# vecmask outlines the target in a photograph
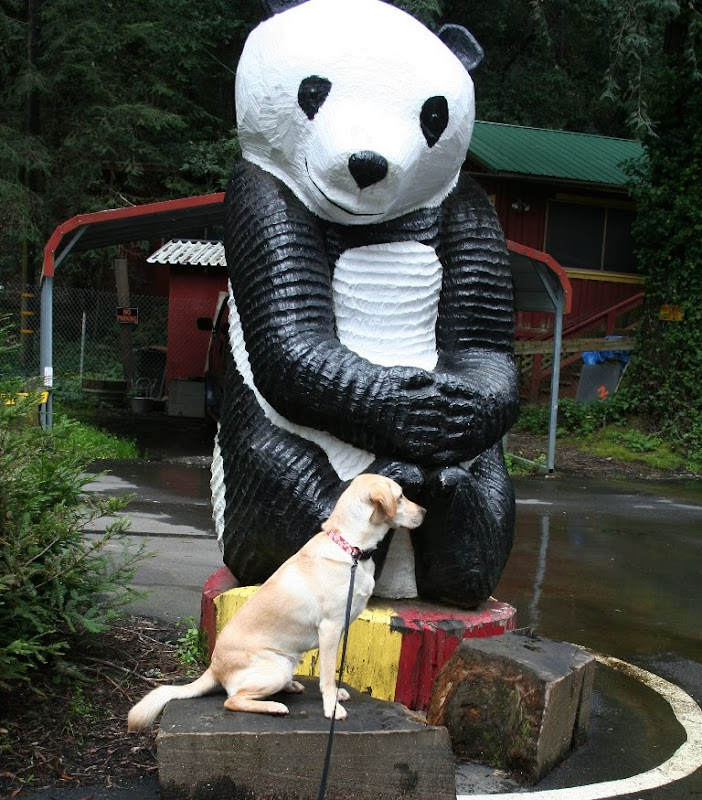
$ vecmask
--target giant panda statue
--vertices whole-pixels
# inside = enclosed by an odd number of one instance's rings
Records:
[[[242,156],[225,193],[225,248],[230,280],[230,355],[212,473],[214,517],[226,564],[242,585],[261,582],[318,530],[347,482],[359,472],[378,472],[394,478],[428,510],[424,526],[410,534],[395,531],[389,552],[376,553],[379,593],[474,607],[493,592],[512,545],[515,503],[500,443],[518,413],[518,389],[513,353],[512,285],[504,239],[486,194],[461,171],[474,124],[474,91],[469,72],[483,57],[479,45],[463,27],[447,25],[435,35],[408,14],[379,0],[268,0],[270,15],[248,36],[236,74],[236,112]]]

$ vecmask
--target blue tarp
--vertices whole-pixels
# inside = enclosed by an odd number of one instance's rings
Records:
[[[592,365],[596,365],[603,364],[609,361],[617,361],[625,364],[629,361],[630,351],[612,350],[604,350],[600,351],[586,351],[582,353],[582,357],[585,364]],[[611,339],[614,345],[617,339],[622,337],[615,336],[605,337]]]

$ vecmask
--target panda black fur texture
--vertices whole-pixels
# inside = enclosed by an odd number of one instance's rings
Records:
[[[360,472],[380,472],[400,481],[409,496],[429,509],[424,525],[410,536],[400,532],[376,559],[389,591],[472,608],[491,595],[512,547],[515,497],[504,464],[500,441],[517,416],[518,392],[513,353],[512,287],[506,248],[494,211],[482,190],[461,171],[475,116],[470,73],[483,54],[465,29],[448,25],[435,36],[407,14],[376,0],[310,0],[278,10],[249,36],[237,73],[237,117],[242,153],[225,197],[225,245],[230,278],[230,358],[213,468],[214,518],[224,545],[224,561],[243,585],[261,582],[318,530],[348,480]]]

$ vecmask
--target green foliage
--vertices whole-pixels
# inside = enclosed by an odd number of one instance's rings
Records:
[[[616,405],[610,403],[611,398],[605,401],[599,401],[591,403],[579,403],[569,398],[563,398],[559,401],[557,431],[557,435],[572,434],[584,436],[590,435],[606,424],[608,413],[611,417]]]
[[[139,450],[134,440],[115,436],[94,426],[70,418],[64,413],[58,413],[54,415],[52,436],[57,447],[64,453],[79,453],[81,460],[91,461],[99,459],[139,459]]]
[[[671,471],[697,473],[702,472],[702,460],[698,451],[692,450],[677,438],[672,438],[661,430],[651,428],[651,420],[638,415],[638,405],[632,402],[631,393],[619,391],[606,400],[589,403],[580,403],[568,398],[560,398],[556,433],[559,440],[583,450],[604,458],[612,458],[622,461],[635,461],[644,463],[653,468]],[[522,408],[515,430],[543,435],[548,432],[549,405],[528,404]],[[519,463],[512,464],[508,461],[511,474],[519,474]]]
[[[421,21],[431,29],[435,29],[438,18],[441,12],[442,0],[393,0],[392,4],[405,11]]]
[[[243,0],[235,6],[222,0],[173,0],[145,4],[130,0],[117,4],[97,4],[81,0],[62,0],[41,4],[35,27],[28,17],[29,5],[17,0],[7,0],[0,8],[0,99],[3,109],[0,146],[0,278],[17,277],[24,252],[29,258],[36,276],[42,247],[56,224],[78,213],[221,189],[236,144],[231,133],[234,122],[234,69],[246,34],[260,17],[260,6],[253,0]],[[66,275],[80,266],[80,259],[70,259],[63,268]],[[38,31],[38,39],[30,48],[32,30]]]
[[[680,11],[679,0],[597,0],[609,19],[608,39],[609,45],[609,62],[605,74],[604,97],[613,102],[621,104],[626,111],[628,129],[638,135],[652,132],[652,122],[649,105],[651,94],[656,91],[657,76],[662,62],[666,27]]]
[[[615,394],[606,400],[592,403],[581,403],[567,397],[559,399],[557,423],[557,435],[571,434],[587,436],[610,423],[624,420],[628,412],[628,400],[621,395]],[[516,430],[544,435],[548,433],[550,408],[548,404],[527,404],[522,406],[516,426]]]
[[[67,654],[75,637],[102,632],[133,593],[127,586],[144,550],[129,550],[123,535],[129,525],[125,519],[109,524],[104,534],[83,535],[84,526],[101,517],[114,514],[125,506],[128,499],[99,499],[84,493],[84,487],[93,478],[83,470],[89,460],[76,437],[76,426],[63,422],[56,434],[45,432],[35,424],[37,396],[17,397],[17,386],[4,383],[0,389],[4,397],[15,397],[14,404],[0,403],[0,688],[6,689],[18,681],[29,681],[33,670]]]
[[[85,695],[83,688],[79,683],[74,686],[71,698],[65,710],[65,715],[63,723],[64,727],[64,732],[78,739],[82,743],[80,737],[86,721],[91,720],[97,720],[100,715],[100,709],[95,707]]]
[[[538,472],[545,471],[547,458],[545,453],[540,454],[535,460],[530,460],[505,451],[504,457],[508,473],[514,477],[532,475]]]
[[[650,418],[669,440],[676,441],[688,461],[702,461],[702,268],[702,137],[702,80],[696,58],[702,44],[702,19],[692,3],[681,7],[668,29],[666,63],[658,70],[656,91],[650,98],[652,129],[643,138],[645,158],[629,167],[631,192],[637,204],[634,232],[639,268],[646,277],[646,295],[638,345],[628,371],[626,393],[635,412]],[[684,317],[681,322],[667,322],[659,318],[661,304],[678,305]]]
[[[189,617],[184,620],[178,620],[179,623],[185,622],[188,626],[183,633],[177,640],[177,647],[176,652],[182,664],[185,668],[188,676],[198,673],[208,663],[209,659],[205,632],[199,628],[194,617]]]
[[[538,434],[546,434],[548,431],[550,407],[544,404],[528,403],[530,404],[523,404],[520,408],[519,416],[515,425],[515,430]]]
[[[540,0],[536,2],[523,2],[519,0],[497,0],[487,3],[476,0],[444,0],[444,21],[463,24],[473,33],[485,51],[484,61],[474,73],[477,115],[479,119],[503,123],[615,135],[626,135],[622,103],[603,96],[604,76],[609,64],[609,41],[614,10],[608,0]]]
[[[598,430],[582,444],[584,450],[600,457],[625,461],[643,463],[652,468],[670,471],[697,471],[694,464],[687,462],[678,454],[658,435],[619,425],[609,425]]]

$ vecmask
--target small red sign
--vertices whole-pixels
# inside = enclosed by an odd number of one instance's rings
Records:
[[[138,307],[117,307],[117,322],[123,324],[132,324],[134,325],[138,324]]]

